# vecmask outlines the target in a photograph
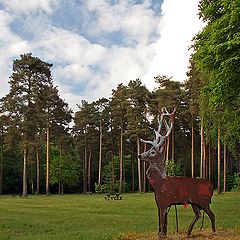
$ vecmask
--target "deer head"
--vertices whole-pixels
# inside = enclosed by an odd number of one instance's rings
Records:
[[[153,130],[155,135],[155,137],[153,141],[148,141],[140,139],[142,143],[146,143],[152,145],[152,147],[147,151],[139,155],[139,158],[147,162],[151,165],[164,165],[164,146],[165,140],[169,135],[171,132],[173,126],[174,118],[174,114],[176,110],[176,107],[172,113],[169,113],[165,107],[164,108],[162,108],[160,119],[158,116],[158,128],[157,130]],[[163,135],[162,131],[163,132],[162,128],[163,124],[165,125],[165,130]],[[168,119],[169,120],[164,119],[165,115]]]

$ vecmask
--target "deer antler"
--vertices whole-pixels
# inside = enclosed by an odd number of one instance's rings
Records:
[[[158,119],[157,118],[159,124],[157,130],[153,130],[155,134],[155,139],[152,141],[148,141],[141,139],[140,140],[141,142],[151,144],[152,146],[157,148],[163,145],[165,140],[169,135],[172,129],[174,120],[174,115],[176,111],[176,106],[171,114],[170,114],[164,106],[161,111],[161,115],[159,120],[159,116]],[[162,124],[164,123],[166,131],[166,133],[163,137],[160,133],[162,128]],[[170,126],[164,118],[164,116],[168,116],[170,120]]]

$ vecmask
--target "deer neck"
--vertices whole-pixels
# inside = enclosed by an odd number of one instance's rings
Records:
[[[152,164],[150,164],[149,167],[146,172],[147,176],[149,180],[157,177],[158,178],[166,178],[166,173],[165,166],[164,164],[154,163]]]

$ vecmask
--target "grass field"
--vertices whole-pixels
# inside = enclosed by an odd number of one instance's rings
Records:
[[[158,226],[157,213],[157,209],[154,200],[153,193],[141,194],[133,193],[135,194],[124,194],[122,200],[105,200],[103,195],[57,195],[47,196],[43,195],[33,196],[29,195],[27,198],[7,196],[0,196],[0,240],[9,240],[14,239],[23,240],[51,240],[64,239],[69,240],[84,239],[88,240],[95,239],[101,240],[114,239],[156,239]],[[201,223],[196,224],[192,234],[192,239],[240,239],[240,207],[240,193],[234,192],[230,192],[220,196],[214,195],[211,207],[216,216],[217,232],[214,236],[210,230],[210,220],[205,216],[204,230],[200,232],[199,229]],[[186,210],[182,206],[178,206],[178,213],[180,234],[175,234],[175,212],[173,207],[169,214],[169,221],[168,228],[169,230],[168,239],[185,239],[188,226],[192,220],[194,215],[190,206]]]

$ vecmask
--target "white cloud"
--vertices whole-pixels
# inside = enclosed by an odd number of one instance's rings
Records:
[[[183,81],[187,78],[186,74],[189,63],[189,56],[190,54],[188,50],[192,43],[191,41],[195,34],[199,32],[202,29],[203,25],[202,21],[200,21],[197,14],[198,12],[198,1],[180,0],[182,1],[169,0],[165,0],[162,6],[163,16],[159,24],[159,28],[161,32],[161,36],[158,41],[154,43],[155,56],[150,64],[151,66],[148,71],[144,77],[144,81],[148,87],[153,88],[154,86],[154,82],[149,80],[158,75],[166,75],[170,77],[172,76],[174,80]]]
[[[71,86],[63,84],[59,85],[58,86],[59,93],[62,99],[67,102],[70,108],[75,112],[80,109],[76,105],[81,103],[81,100],[86,99],[84,95],[78,94],[76,94],[72,92],[73,90]]]
[[[113,88],[116,88],[117,84],[122,83],[127,84],[129,80],[138,78],[147,70],[149,61],[153,58],[151,45],[138,44],[135,48],[117,46],[116,45],[109,48],[96,44],[90,43],[87,39],[80,35],[66,30],[54,27],[50,27],[36,36],[33,45],[34,54],[38,52],[43,56],[43,60],[48,58],[48,61],[53,62],[60,66],[53,67],[54,78],[58,81],[58,85],[62,88],[62,93],[65,92],[65,96],[74,96],[66,91],[72,91],[70,85],[79,84],[85,89],[79,89],[80,92],[85,91],[84,95],[85,99],[91,101],[101,97],[109,97]],[[72,98],[70,99],[76,99],[76,97]]]
[[[105,48],[100,45],[96,44],[91,44],[87,39],[82,36],[78,34],[64,29],[53,27],[49,27],[38,34],[34,40],[34,48],[40,50],[42,55],[44,55],[50,59],[57,63],[68,62],[73,63],[78,62],[82,65],[88,65],[97,63],[102,57],[101,56],[105,54]]]
[[[135,43],[138,44],[146,44],[150,41],[152,34],[156,34],[155,30],[157,29],[158,22],[158,18],[155,14],[153,10],[149,8],[148,4],[134,4],[130,1],[120,1],[116,4],[110,4],[110,2],[104,1],[94,1],[90,1],[86,1],[86,10],[95,14],[95,19],[90,23],[92,27],[89,28],[89,32],[93,35],[99,35],[103,33],[108,33],[116,31],[121,31],[127,44]]]
[[[38,10],[41,10],[47,13],[51,13],[53,9],[59,2],[59,0],[0,0],[0,4],[2,2],[7,9],[16,13],[16,14],[23,13],[25,14],[30,12],[34,12]]]
[[[64,79],[72,81],[77,83],[78,82],[82,80],[80,79],[89,79],[89,78],[91,75],[91,73],[89,68],[90,67],[81,65],[76,62],[77,63],[70,63],[67,65],[63,67],[57,67],[55,70],[55,75],[56,79]]]
[[[13,19],[9,14],[2,10],[0,10],[0,70],[1,74],[0,83],[1,86],[0,91],[0,96],[1,96],[6,93],[6,92],[8,88],[8,83],[7,81],[11,74],[11,71],[10,71],[13,61],[14,58],[27,51],[29,51],[30,47],[29,43],[21,38],[10,30],[10,23],[11,23]]]
[[[143,4],[133,4],[129,1],[120,1],[116,4],[110,5],[108,1],[84,1],[85,11],[89,14],[94,14],[87,26],[95,40],[93,44],[80,30],[74,32],[66,28],[54,25],[54,21],[49,20],[54,5],[62,3],[59,1],[41,0],[29,1],[22,1],[22,7],[17,0],[4,1],[7,10],[0,12],[0,60],[1,82],[0,97],[6,93],[7,85],[7,80],[11,73],[12,60],[18,58],[20,54],[32,51],[33,55],[53,64],[52,70],[55,83],[59,86],[60,95],[69,103],[70,107],[76,110],[76,104],[84,100],[92,101],[102,97],[109,97],[112,91],[120,83],[128,84],[130,79],[142,78],[147,87],[151,88],[155,87],[154,76],[165,74],[174,78],[172,79],[183,81],[186,77],[189,55],[188,48],[195,33],[200,30],[202,25],[197,16],[197,7],[198,1],[183,0],[179,1],[173,0],[165,0],[162,8],[164,16],[160,17],[155,14],[153,10],[149,8],[148,1]],[[17,11],[24,13],[27,20],[22,22],[31,34],[32,38],[29,42],[15,33],[11,29],[11,22],[19,15]],[[102,33],[111,33],[119,30],[123,36],[124,45],[111,43],[108,47],[97,42]],[[33,18],[31,13],[38,10],[42,10]],[[158,40],[152,41],[152,35],[160,36]],[[76,17],[69,14],[69,18]],[[42,11],[48,13],[43,15]],[[32,2],[27,6],[27,2]]]

